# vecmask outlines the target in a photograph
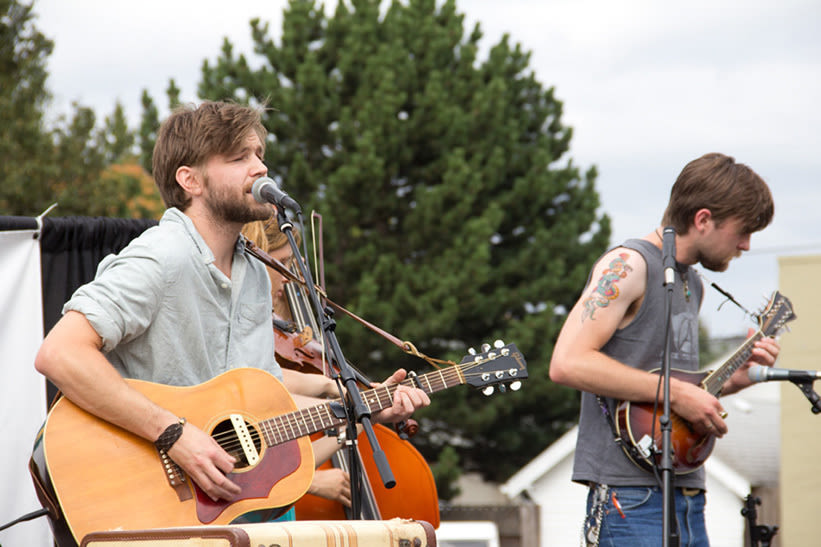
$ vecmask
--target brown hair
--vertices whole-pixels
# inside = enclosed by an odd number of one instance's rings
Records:
[[[191,105],[178,107],[165,121],[159,129],[153,153],[153,176],[162,197],[167,207],[176,207],[184,211],[190,204],[191,199],[176,180],[176,172],[181,166],[197,167],[202,166],[207,160],[216,155],[229,155],[239,150],[251,131],[255,132],[264,148],[267,134],[261,120],[261,113],[264,107],[258,110],[251,107],[233,103],[205,101],[198,108]]]
[[[670,198],[662,220],[664,226],[672,225],[678,234],[686,234],[693,221],[695,213],[700,209],[705,208],[710,210],[713,219],[719,223],[734,217],[742,220],[745,233],[753,233],[766,227],[772,220],[774,212],[773,199],[769,188],[762,178],[746,165],[735,162],[734,158],[718,153],[709,153],[688,163],[681,172],[671,190]]]

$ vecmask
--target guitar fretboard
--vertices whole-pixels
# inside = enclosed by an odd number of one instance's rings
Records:
[[[752,353],[755,342],[759,340],[764,336],[762,332],[758,331],[751,337],[746,340],[731,356],[728,360],[712,373],[705,378],[702,383],[705,389],[714,396],[718,396],[722,387],[737,369],[747,361]]]
[[[258,424],[268,446],[279,444],[337,426],[345,422],[340,402],[330,402],[263,420]],[[419,388],[429,394],[466,383],[465,375],[475,363],[469,363],[449,367],[421,375],[407,378],[399,384],[362,391],[363,402],[371,413],[380,411],[392,405],[394,393],[399,385]]]
[[[753,351],[755,343],[763,337],[775,335],[784,325],[788,321],[794,320],[795,316],[790,301],[777,291],[772,296],[767,308],[761,317],[760,329],[745,341],[730,357],[727,361],[703,380],[701,385],[712,395],[717,396],[723,386],[736,370],[748,360]]]

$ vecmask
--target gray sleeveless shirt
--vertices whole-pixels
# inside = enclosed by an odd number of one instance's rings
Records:
[[[664,354],[666,288],[664,284],[661,250],[646,240],[629,239],[622,246],[639,252],[647,264],[647,286],[644,299],[633,321],[623,329],[619,329],[600,351],[627,365],[647,371],[661,368]],[[572,479],[577,482],[606,484],[617,486],[654,486],[658,484],[653,474],[637,467],[614,441],[612,431],[596,399],[596,395],[582,391],[580,416]],[[703,293],[702,282],[693,268],[677,264],[678,271],[673,292],[672,339],[671,367],[683,370],[698,370],[698,315]],[[675,486],[704,489],[704,468],[691,473],[675,476]],[[615,420],[615,401],[607,398],[608,405]],[[692,294],[687,299],[683,279],[687,279],[687,287]]]

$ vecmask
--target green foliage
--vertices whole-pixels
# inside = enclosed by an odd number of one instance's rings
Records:
[[[0,214],[40,214],[48,205],[47,200],[37,197],[47,193],[46,180],[53,175],[53,170],[45,160],[50,150],[50,140],[43,130],[43,109],[50,97],[45,85],[47,77],[46,62],[53,49],[53,43],[38,31],[34,25],[31,5],[22,4],[14,0],[0,0],[0,159]]]
[[[438,495],[440,499],[451,499],[461,493],[460,488],[455,484],[461,474],[459,463],[459,456],[456,450],[450,445],[446,445],[440,452],[438,461],[430,465],[432,472],[434,476]]]
[[[157,132],[160,124],[158,111],[147,91],[144,89],[141,97],[142,111],[141,122],[139,130],[139,146],[140,150],[139,163],[147,173],[153,174],[153,168],[152,164],[153,150],[156,139]]]
[[[46,63],[54,44],[37,30],[31,4],[23,4],[15,0],[0,0],[0,158],[0,214],[30,216],[38,215],[55,202],[59,205],[50,215],[55,216],[75,215],[138,216],[155,213],[160,202],[157,192],[145,183],[145,173],[135,173],[126,166],[134,164],[135,136],[128,126],[125,111],[118,103],[111,115],[105,118],[102,127],[97,126],[95,113],[91,109],[75,104],[72,115],[59,117],[52,128],[45,125],[43,113],[49,102]],[[117,165],[124,166],[121,171],[106,169]]]
[[[265,157],[270,170],[305,210],[322,213],[327,289],[332,299],[434,357],[459,360],[467,349],[498,338],[517,344],[528,360],[530,377],[519,392],[485,398],[474,390],[459,387],[434,396],[431,407],[416,414],[423,427],[414,442],[430,461],[443,461],[450,439],[464,469],[481,471],[486,478],[503,480],[541,451],[577,420],[578,394],[548,381],[547,363],[566,312],[578,296],[591,264],[607,245],[610,229],[608,217],[599,214],[594,167],[583,172],[567,157],[572,131],[561,123],[562,105],[551,88],[545,90],[528,67],[530,55],[504,36],[483,61],[477,55],[482,34],[478,25],[467,35],[453,1],[411,0],[406,4],[394,1],[383,11],[376,0],[339,1],[332,18],[312,1],[292,0],[284,11],[281,42],[270,39],[267,23],[251,21],[256,68],[225,39],[220,57],[203,63],[199,95],[206,99],[269,104],[265,123],[270,133]],[[340,319],[336,330],[346,357],[374,379],[381,379],[398,366],[418,368],[426,365],[352,322]]]
[[[51,133],[53,150],[51,160],[54,174],[48,181],[51,201],[60,205],[52,214],[59,217],[68,215],[155,218],[162,209],[162,202],[153,184],[144,184],[150,177],[140,169],[136,171],[131,166],[136,166],[137,160],[133,152],[136,136],[129,130],[122,106],[117,104],[112,115],[106,118],[102,127],[97,127],[95,114],[91,109],[75,104],[73,117],[67,122],[61,120]]]

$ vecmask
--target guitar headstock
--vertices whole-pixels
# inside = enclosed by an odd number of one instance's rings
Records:
[[[496,385],[502,393],[508,389],[515,391],[521,387],[521,381],[528,377],[525,359],[523,355],[513,343],[505,345],[501,340],[497,340],[492,347],[488,344],[483,344],[480,354],[471,348],[468,355],[464,356],[460,364],[466,383],[474,387],[481,388],[485,396],[494,393]]]
[[[772,336],[778,333],[784,326],[788,322],[793,320],[797,317],[794,312],[792,305],[788,298],[784,296],[778,291],[774,291],[764,310],[757,315],[760,329],[764,336]]]

